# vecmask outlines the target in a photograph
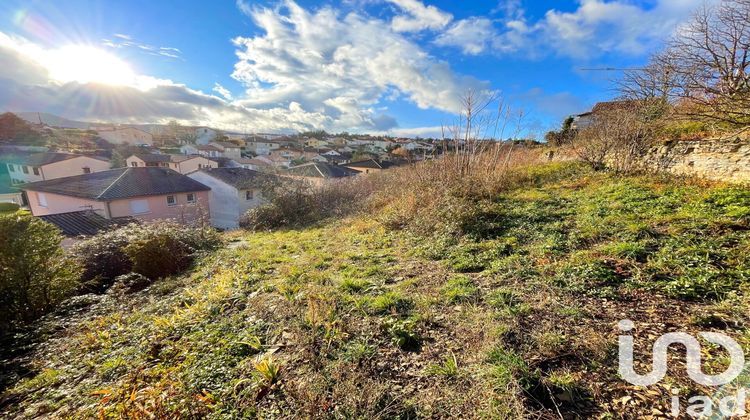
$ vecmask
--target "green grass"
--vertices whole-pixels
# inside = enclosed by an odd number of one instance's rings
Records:
[[[31,355],[31,373],[5,392],[10,403],[2,410],[10,417],[204,417],[208,418],[275,417],[462,417],[517,418],[528,417],[636,417],[650,415],[652,407],[668,413],[668,398],[643,392],[647,405],[618,405],[630,392],[617,374],[617,321],[632,315],[648,338],[670,330],[721,330],[749,346],[747,293],[750,289],[750,189],[654,176],[624,176],[591,172],[577,165],[559,164],[531,168],[530,184],[472,203],[477,218],[462,220],[465,235],[449,235],[437,228],[434,237],[389,229],[365,216],[307,229],[252,233],[227,233],[240,244],[203,258],[190,274],[157,282],[148,290],[125,297],[108,299],[69,322],[64,330],[45,325],[52,338]],[[668,381],[688,393],[708,393],[685,376],[671,373]],[[705,360],[721,361],[721,353],[711,350]]]

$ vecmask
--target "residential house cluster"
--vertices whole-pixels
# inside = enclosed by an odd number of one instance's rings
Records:
[[[0,202],[13,202],[28,206],[33,215],[55,224],[68,236],[88,235],[123,221],[147,222],[166,219],[187,223],[206,221],[220,229],[236,229],[245,211],[264,203],[263,186],[282,177],[305,180],[316,186],[354,176],[378,172],[404,162],[388,153],[396,149],[429,151],[432,145],[394,139],[329,137],[321,138],[270,136],[241,139],[238,135],[228,140],[182,145],[179,154],[163,152],[157,148],[142,148],[143,152],[126,157],[124,167],[112,168],[109,160],[101,156],[56,152],[0,153],[0,176],[6,171],[9,181],[7,188],[0,188]],[[149,144],[149,138],[131,127],[111,127],[100,131],[115,143],[140,145]],[[204,137],[213,134],[207,130],[200,132]]]

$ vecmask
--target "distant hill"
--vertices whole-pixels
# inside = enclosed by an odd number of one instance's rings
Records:
[[[43,124],[54,127],[67,128],[84,129],[88,129],[91,124],[86,122],[71,120],[48,113],[26,112],[13,112],[18,116],[31,123],[38,124],[41,120]]]

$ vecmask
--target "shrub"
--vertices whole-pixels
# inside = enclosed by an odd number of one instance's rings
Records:
[[[110,286],[117,276],[128,273],[132,270],[132,263],[129,257],[125,254],[124,249],[129,241],[128,228],[124,227],[113,231],[101,233],[74,246],[73,251],[83,267],[82,279],[84,291],[93,292],[101,292]]]
[[[251,209],[242,216],[240,223],[241,227],[250,230],[266,230],[289,227],[300,227],[312,224],[328,218],[346,216],[358,210],[376,186],[375,175],[366,177],[355,177],[336,181],[320,186],[313,186],[305,182],[286,180],[266,185],[263,189],[263,195],[267,202],[261,206]]]
[[[11,214],[0,216],[0,317],[0,325],[18,322],[28,322],[50,310],[58,303],[72,294],[79,285],[80,268],[67,257],[61,247],[62,235],[54,226],[30,215]]]
[[[150,278],[155,279],[178,273],[188,267],[199,252],[215,249],[220,243],[220,236],[212,229],[191,227],[169,222],[160,222],[146,225],[131,224],[106,233],[100,234],[77,245],[73,252],[84,267],[83,279],[87,288],[93,291],[102,291],[111,285],[116,277],[132,271]]]

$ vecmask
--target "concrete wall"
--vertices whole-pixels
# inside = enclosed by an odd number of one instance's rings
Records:
[[[211,211],[211,225],[218,228],[225,229],[235,229],[239,228],[239,221],[241,217],[247,210],[261,205],[264,201],[260,190],[253,189],[253,200],[246,200],[246,194],[245,190],[239,190],[203,172],[195,172],[188,175],[190,177],[210,187],[209,200]]]
[[[737,138],[733,139],[709,139],[670,141],[652,149],[646,156],[646,163],[649,168],[656,169],[674,174],[696,176],[711,179],[739,183],[750,181],[750,141]]]

